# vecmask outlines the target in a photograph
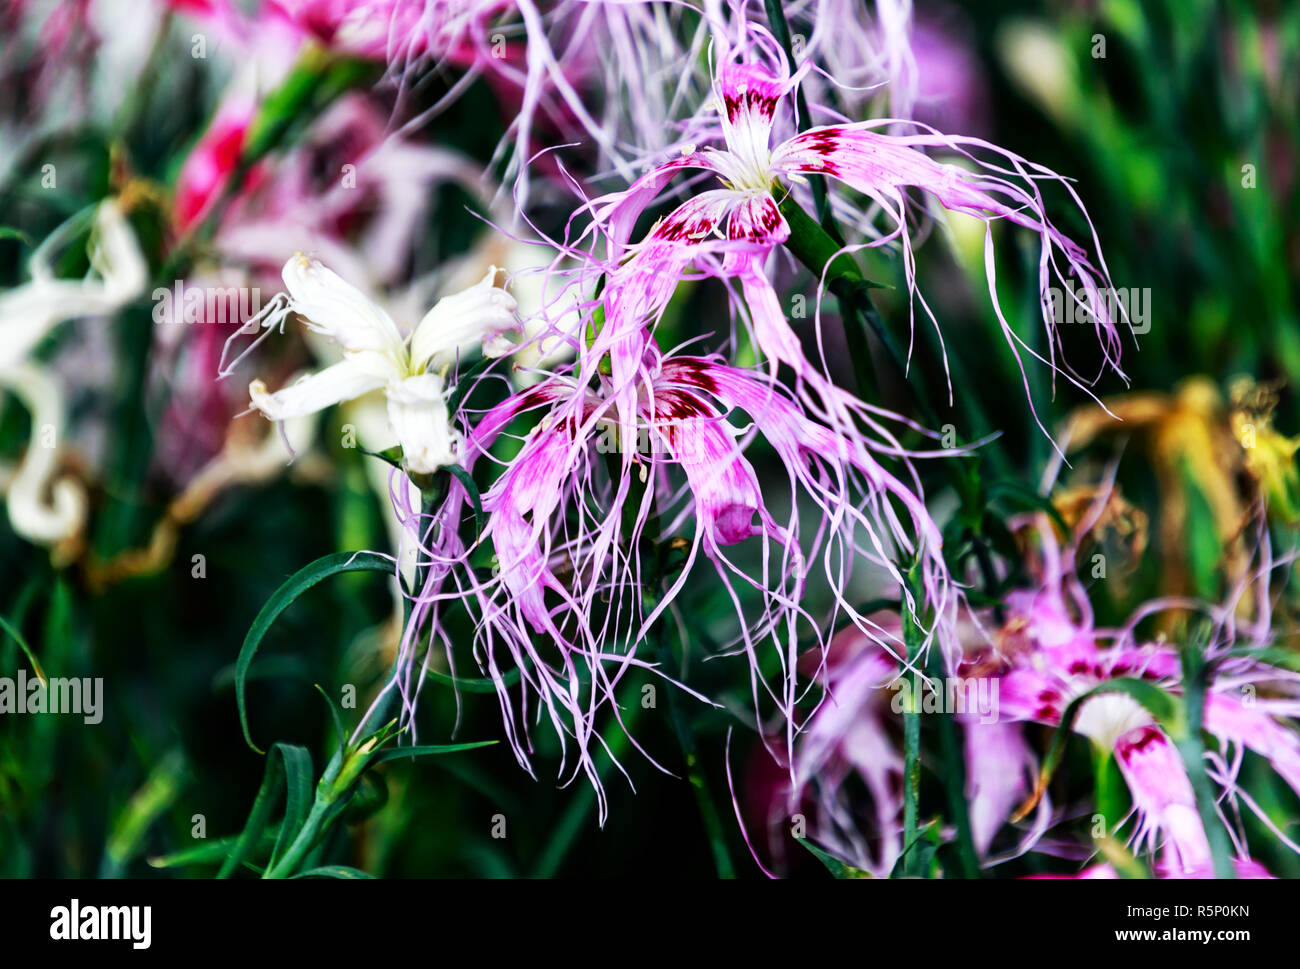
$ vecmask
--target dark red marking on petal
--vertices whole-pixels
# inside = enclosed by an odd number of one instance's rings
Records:
[[[665,376],[684,384],[696,387],[709,393],[716,395],[718,391],[718,385],[715,379],[708,371],[710,365],[705,361],[695,358],[680,358],[672,361],[665,361],[662,370]]]
[[[1126,753],[1136,753],[1155,742],[1164,740],[1164,735],[1159,729],[1153,726],[1146,726],[1141,728],[1132,739],[1125,738],[1123,745]]]
[[[662,389],[656,392],[655,405],[655,419],[660,420],[680,421],[694,418],[709,417],[713,414],[706,404],[693,395],[683,391]]]
[[[696,215],[688,216],[679,209],[665,218],[652,234],[652,238],[675,242],[688,241],[695,241],[712,233],[717,228],[717,220],[709,215]]]

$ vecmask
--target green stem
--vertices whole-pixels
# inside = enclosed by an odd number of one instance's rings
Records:
[[[940,715],[938,722],[938,729],[944,781],[949,814],[956,831],[958,855],[964,878],[979,878],[982,874],[973,838],[967,799],[965,761],[960,736],[954,716],[950,712]],[[941,682],[944,675],[942,654],[936,649],[930,656],[931,675]]]
[[[1181,651],[1186,717],[1186,734],[1175,742],[1183,758],[1209,845],[1215,874],[1220,879],[1236,878],[1229,839],[1216,810],[1213,790],[1204,767],[1204,749],[1202,737],[1206,685],[1208,670],[1202,650],[1205,636],[1198,636],[1190,640]]]
[[[264,879],[276,879],[289,877],[307,854],[328,829],[329,825],[342,809],[342,804],[324,802],[318,797],[312,807],[306,820],[293,841],[283,855],[267,868],[263,875]]]
[[[919,823],[920,753],[920,697],[910,692],[903,710],[904,724],[904,836],[903,843],[907,846],[903,869],[904,877],[923,877],[921,857],[917,846]],[[923,644],[922,632],[914,610],[920,606],[918,599],[915,607],[903,607],[903,632],[909,666],[916,670]]]
[[[669,689],[667,693],[670,716],[686,767],[687,779],[693,788],[698,807],[710,844],[716,870],[719,878],[730,879],[735,878],[735,870],[727,849],[721,817],[708,786],[707,779],[700,767],[694,733],[681,708],[681,702],[675,690]],[[666,622],[661,620],[656,636],[659,662],[666,668],[670,667],[672,657],[665,632]]]

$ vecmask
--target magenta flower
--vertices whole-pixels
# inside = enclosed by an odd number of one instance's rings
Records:
[[[1120,336],[1101,290],[1108,273],[1094,267],[1083,250],[1048,221],[1038,181],[1060,182],[1083,211],[1081,202],[1063,178],[1008,151],[978,139],[944,135],[933,131],[907,135],[885,133],[889,120],[815,127],[772,147],[773,119],[796,85],[780,47],[763,28],[749,24],[747,37],[717,69],[715,87],[718,116],[713,132],[721,147],[684,148],[682,156],[660,165],[624,190],[592,201],[590,208],[595,224],[606,234],[612,261],[608,301],[632,319],[654,319],[689,267],[740,281],[758,347],[773,361],[788,364],[822,391],[827,386],[804,356],[763,267],[770,253],[789,238],[789,227],[777,204],[788,190],[783,181],[797,185],[808,175],[830,176],[870,199],[889,223],[888,231],[867,245],[895,242],[902,248],[908,291],[931,314],[917,288],[905,192],[917,188],[950,209],[971,215],[986,223],[986,260],[990,293],[1006,339],[1023,371],[1022,353],[1038,355],[1014,334],[997,300],[992,224],[1006,220],[1040,236],[1039,278],[1043,316],[1051,350],[1045,362],[1079,385],[1079,379],[1055,362],[1060,338],[1055,329],[1050,291],[1055,281],[1092,319],[1106,362],[1119,371]],[[638,218],[680,172],[694,169],[713,173],[723,185],[695,193],[655,225],[644,240],[632,245],[631,234]],[[975,168],[935,161],[922,150],[930,148],[954,150]],[[838,199],[839,210],[860,222],[858,210],[846,199]],[[996,161],[981,161],[975,150],[996,156]]]
[[[989,613],[970,613],[955,630],[962,650],[949,658],[950,677],[967,708],[957,712],[964,736],[968,808],[976,851],[987,866],[1033,849],[1056,852],[1043,838],[1053,812],[1045,795],[1032,784],[1038,774],[1037,759],[1022,730],[1025,722],[1059,726],[1069,702],[1116,678],[1139,678],[1178,696],[1182,691],[1180,655],[1166,643],[1136,644],[1129,627],[1115,632],[1095,628],[1087,598],[1073,572],[1069,549],[1060,549],[1044,524],[1038,588],[1011,593],[1005,600],[1005,622],[989,634]],[[809,657],[822,667],[827,696],[803,728],[794,752],[795,777],[783,813],[805,812],[812,840],[848,864],[880,875],[890,872],[898,857],[903,821],[902,765],[899,710],[890,699],[909,680],[899,661],[851,628],[837,636],[827,657]],[[1128,839],[1134,850],[1155,852],[1154,869],[1159,877],[1207,877],[1214,871],[1209,844],[1181,753],[1147,709],[1125,692],[1101,692],[1081,703],[1071,728],[1113,755],[1130,793],[1135,824]],[[1236,781],[1245,749],[1264,759],[1285,782],[1300,794],[1300,734],[1284,720],[1300,713],[1300,675],[1243,656],[1223,660],[1209,686],[1204,706],[1204,730],[1219,743],[1206,753],[1207,776],[1221,792],[1216,807],[1229,831],[1241,877],[1269,877],[1250,857],[1241,826],[1229,823],[1244,805],[1287,846],[1300,851]],[[995,836],[1015,817],[1036,806],[1035,819],[1009,854],[989,855]],[[1110,865],[1095,865],[1076,877],[1114,877]],[[1128,822],[1129,817],[1105,819],[1112,834]],[[1136,613],[1141,619],[1161,604],[1154,603]],[[1231,622],[1231,608],[1220,612]]]
[[[796,733],[794,711],[804,694],[794,668],[800,635],[824,626],[801,605],[811,562],[821,562],[834,598],[833,615],[846,616],[894,652],[902,648],[897,636],[875,626],[844,597],[852,561],[872,561],[905,586],[894,560],[910,556],[919,561],[928,602],[942,618],[952,611],[955,597],[939,551],[940,535],[916,492],[865,452],[854,452],[767,379],[709,358],[663,355],[653,343],[642,344],[639,370],[631,385],[599,371],[590,383],[559,375],[509,399],[479,420],[467,440],[464,463],[471,468],[515,416],[539,409],[543,414],[520,451],[481,498],[488,519],[482,538],[492,543],[497,564],[493,578],[466,590],[425,589],[429,601],[473,594],[479,629],[475,656],[493,678],[501,682],[502,655],[523,674],[525,712],[533,694],[559,734],[576,740],[578,767],[601,789],[591,756],[596,716],[607,703],[618,719],[613,691],[630,668],[655,668],[636,653],[652,624],[670,608],[702,559],[708,562],[736,608],[740,631],[732,651],[747,656],[753,702],[760,725],[771,710],[790,745]],[[744,451],[754,435],[765,438],[789,475],[789,519],[779,521]],[[646,532],[682,556],[661,582],[629,551]],[[528,767],[528,744],[504,687],[501,692],[508,733],[520,763]],[[760,657],[773,650],[781,674],[775,683],[762,677]],[[743,432],[727,420],[731,411],[744,411],[753,428]],[[800,522],[801,507],[815,511],[813,535]]]
[[[903,850],[904,764],[901,748],[891,727],[897,719],[890,711],[888,685],[899,677],[899,662],[852,629],[834,640],[824,673],[828,696],[809,722],[794,752],[795,782],[788,788],[783,814],[807,813],[809,835],[818,845],[851,866],[884,877],[890,873]],[[870,798],[862,816],[854,808],[849,779],[856,777]]]
[[[247,134],[257,110],[255,98],[236,90],[221,103],[209,126],[184,162],[179,173],[175,195],[175,218],[179,229],[187,230],[209,212],[236,172]]]

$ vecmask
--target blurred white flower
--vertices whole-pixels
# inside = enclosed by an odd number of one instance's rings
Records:
[[[111,315],[144,291],[148,268],[118,202],[108,199],[96,211],[89,244],[90,274],[79,280],[56,278],[50,264],[50,255],[77,224],[75,218],[56,231],[34,252],[29,265],[30,281],[0,294],[0,387],[16,396],[31,413],[30,443],[18,467],[0,467],[0,493],[5,494],[8,513],[15,533],[35,543],[54,546],[67,545],[79,537],[86,518],[87,499],[81,484],[69,476],[54,480],[58,465],[58,448],[64,433],[64,393],[48,368],[28,359],[31,352],[62,320]]]
[[[115,201],[101,203],[96,213],[89,249],[91,272],[85,279],[76,280],[56,278],[50,265],[50,253],[59,246],[68,228],[75,226],[75,219],[54,232],[34,253],[29,264],[31,281],[0,294],[0,373],[20,364],[34,347],[59,323],[67,319],[110,314],[141,293],[146,283],[146,265],[123,213]]]
[[[64,402],[62,390],[44,369],[28,364],[22,364],[0,372],[0,383],[26,407],[31,416],[31,430],[28,447],[22,462],[0,482],[5,494],[10,518],[15,532],[31,542],[44,545],[54,545],[79,534],[86,517],[87,497],[81,485],[70,476],[54,480],[58,456],[56,444],[62,434],[64,419]]]
[[[1045,24],[1028,20],[1012,20],[999,29],[996,39],[997,49],[1005,69],[1012,80],[1024,93],[1059,124],[1069,128],[1080,118],[1082,106],[1078,94],[1080,87],[1070,54],[1056,33]]]

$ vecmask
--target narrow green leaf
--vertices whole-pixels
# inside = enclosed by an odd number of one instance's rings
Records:
[[[147,863],[152,867],[158,869],[172,869],[195,865],[222,863],[239,841],[240,834],[228,837],[206,841],[198,846],[163,855],[149,858]],[[264,829],[259,840],[258,848],[270,849],[274,844],[278,834],[278,827],[273,825]]]
[[[403,451],[400,445],[395,445],[382,451],[371,451],[364,448],[357,448],[362,454],[382,460],[398,470],[403,470]]]
[[[175,801],[181,790],[186,774],[185,759],[179,749],[173,749],[160,759],[143,784],[130,799],[114,819],[105,845],[105,855],[101,869],[101,877],[117,877],[129,861],[135,857],[150,827]]]
[[[799,843],[819,860],[836,879],[869,879],[874,877],[871,873],[848,865],[804,838],[795,838]]]
[[[310,754],[304,747],[276,744],[273,748],[272,755],[278,748],[282,760],[287,792],[285,814],[271,859],[272,865],[290,843],[305,821],[313,801],[313,785],[314,775]]]
[[[330,712],[339,748],[341,750],[347,746],[347,735],[342,720],[341,713],[331,698],[319,684],[313,684],[324,699]]]
[[[371,880],[375,877],[357,868],[340,865],[319,866],[290,877],[297,878],[361,879]]]
[[[0,628],[14,640],[26,656],[35,674],[43,685],[47,683],[47,677],[33,651],[17,628],[9,623],[4,617],[0,615]]]
[[[481,748],[496,745],[499,741],[491,740],[445,745],[421,745],[402,747],[395,747],[381,751],[374,756],[371,763],[377,764],[399,759],[445,754]]]
[[[242,730],[247,744],[258,753],[264,753],[252,740],[247,715],[245,692],[249,668],[267,632],[281,613],[306,591],[323,580],[334,575],[348,572],[365,571],[393,573],[396,568],[390,559],[372,552],[341,552],[322,557],[296,573],[274,593],[256,617],[242,646],[237,660],[235,676],[236,696]]]
[[[263,779],[245,827],[218,873],[218,878],[227,878],[248,856],[255,845],[260,843],[284,787],[288,773],[292,770],[285,818],[276,841],[276,851],[290,839],[285,830],[301,828],[305,816],[304,801],[311,802],[311,766],[310,755],[305,748],[278,743],[273,745],[266,766]],[[302,779],[305,772],[307,789],[304,794]]]

